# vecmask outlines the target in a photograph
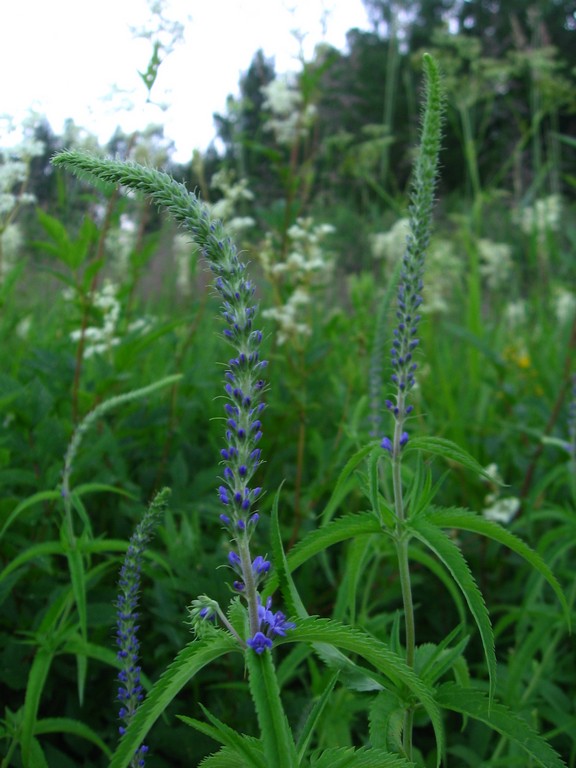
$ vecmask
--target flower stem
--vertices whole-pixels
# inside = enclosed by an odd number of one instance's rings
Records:
[[[242,574],[244,585],[244,595],[247,603],[250,629],[250,636],[252,637],[258,632],[259,628],[257,590],[252,565],[252,561],[248,537],[246,534],[242,534],[237,537],[238,553],[240,559]]]
[[[395,543],[404,611],[406,658],[406,662],[409,667],[413,667],[414,663],[416,642],[415,635],[415,623],[408,550],[409,540],[406,530],[405,523],[406,517],[404,503],[401,473],[401,463],[402,457],[400,442],[403,426],[403,420],[399,419],[395,425],[393,458],[392,459],[392,474],[395,510],[396,516],[396,532]],[[403,734],[403,743],[406,756],[409,761],[412,757],[413,710],[409,708],[405,711]]]

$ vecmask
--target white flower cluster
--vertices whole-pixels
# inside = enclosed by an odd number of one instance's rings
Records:
[[[1,286],[15,265],[23,242],[23,238],[19,224],[15,223],[9,223],[0,229],[0,284]]]
[[[9,218],[19,206],[35,202],[35,196],[26,192],[25,188],[28,177],[31,160],[44,152],[45,147],[44,143],[33,138],[34,115],[22,125],[23,137],[20,142],[9,147],[0,147],[0,230],[8,222]],[[10,117],[3,115],[0,119],[0,134],[7,137],[16,130],[13,121]]]
[[[553,290],[553,299],[555,315],[560,325],[565,326],[572,321],[576,312],[576,296],[574,293],[562,286],[555,286]]]
[[[511,247],[507,244],[494,242],[488,239],[482,238],[477,241],[478,250],[480,261],[480,273],[484,279],[489,289],[496,290],[507,286],[510,278],[513,266]]]
[[[255,222],[253,218],[246,216],[236,216],[235,211],[242,202],[254,200],[254,195],[248,188],[247,180],[243,179],[236,181],[232,171],[225,169],[221,169],[212,176],[210,187],[217,189],[222,193],[222,198],[209,206],[213,217],[219,219],[225,223],[226,230],[235,238],[244,230],[254,226]]]
[[[297,288],[290,296],[285,304],[280,306],[267,309],[262,312],[262,317],[273,320],[278,323],[277,341],[280,346],[296,338],[306,337],[311,335],[311,329],[309,325],[300,321],[301,309],[310,303],[311,299],[309,292],[301,288]]]
[[[510,331],[515,331],[526,324],[528,315],[527,306],[527,302],[522,299],[517,299],[519,300],[509,302],[504,309],[504,318],[506,325]]]
[[[302,317],[304,308],[311,303],[310,291],[312,287],[324,284],[331,273],[333,264],[330,256],[323,247],[323,239],[336,230],[329,224],[314,224],[313,218],[299,218],[287,231],[288,246],[286,258],[282,261],[276,261],[274,244],[270,234],[266,239],[260,253],[260,260],[266,277],[273,283],[283,288],[288,297],[284,303],[273,308],[264,310],[263,316],[275,320],[279,325],[277,340],[280,345],[291,341],[295,342],[311,334],[311,328]]]
[[[44,153],[44,143],[34,139],[32,133],[35,119],[33,115],[22,126],[23,137],[20,142],[10,147],[0,147],[0,283],[2,283],[15,264],[22,244],[22,236],[20,230],[13,220],[21,206],[36,203],[36,197],[26,191],[31,159]],[[0,116],[0,135],[7,138],[16,130],[12,119],[7,116]]]
[[[492,479],[492,483],[488,482],[492,487],[491,493],[487,494],[485,498],[485,507],[482,513],[486,519],[503,524],[509,524],[519,511],[520,507],[520,500],[515,497],[500,497],[500,487],[503,483],[498,467],[494,462],[484,469]]]
[[[288,229],[287,234],[289,241],[288,253],[284,261],[274,261],[274,248],[270,235],[266,239],[260,255],[260,259],[265,273],[269,278],[283,277],[293,285],[300,283],[310,283],[312,278],[317,282],[330,276],[332,268],[332,263],[322,246],[322,242],[325,237],[335,231],[333,226],[328,224],[321,224],[315,225],[312,218],[298,218],[295,223]]]
[[[110,281],[106,279],[100,291],[95,292],[92,298],[92,306],[98,313],[101,319],[100,323],[85,328],[83,333],[85,342],[83,357],[87,359],[107,353],[113,348],[120,344],[119,326],[122,308],[118,295],[118,287]],[[131,322],[126,329],[126,333],[143,334],[151,330],[155,323],[154,317],[144,316]],[[62,294],[66,301],[73,301],[75,296],[74,291],[67,288]],[[82,331],[78,329],[73,331],[70,335],[71,341],[78,342],[82,335]]]
[[[84,331],[85,346],[84,351],[84,358],[87,359],[96,355],[101,355],[106,353],[115,346],[119,344],[120,340],[116,335],[117,328],[120,316],[121,306],[117,296],[117,287],[109,281],[106,281],[101,290],[93,295],[92,306],[102,314],[102,324],[86,327]],[[83,333],[79,328],[70,334],[71,341],[78,342]]]
[[[316,107],[311,104],[304,105],[302,95],[288,75],[282,77],[278,77],[266,85],[261,87],[261,91],[265,98],[263,108],[270,111],[272,115],[264,125],[265,129],[273,132],[278,143],[292,147],[301,136],[305,136],[313,123],[317,113]]]
[[[409,218],[401,218],[386,232],[377,233],[370,236],[370,240],[373,257],[377,259],[384,259],[388,265],[393,265],[402,259],[407,247],[407,239],[410,231]]]
[[[548,231],[558,231],[561,222],[562,206],[562,200],[560,195],[555,194],[536,200],[533,206],[527,206],[516,213],[515,218],[523,232],[528,235],[532,235],[535,231],[540,238]]]

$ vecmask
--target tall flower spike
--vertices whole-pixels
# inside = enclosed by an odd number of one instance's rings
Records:
[[[53,158],[53,165],[68,167],[78,175],[126,187],[147,195],[189,233],[199,246],[215,277],[214,285],[222,300],[222,314],[227,326],[223,333],[234,349],[225,374],[226,447],[221,451],[223,466],[222,481],[217,492],[224,509],[219,517],[230,533],[239,558],[242,581],[241,593],[247,603],[251,639],[259,630],[257,581],[261,574],[255,574],[249,543],[258,516],[252,509],[261,489],[251,486],[252,478],[261,461],[259,442],[262,436],[260,416],[264,407],[262,400],[265,384],[263,373],[267,363],[258,355],[263,333],[253,327],[257,311],[254,301],[254,286],[245,274],[246,266],[239,258],[236,247],[227,235],[221,222],[211,218],[208,208],[182,185],[164,173],[132,163],[97,158],[80,152],[64,151]]]
[[[120,572],[119,583],[119,593],[116,604],[117,612],[117,629],[116,636],[118,648],[117,656],[121,664],[121,669],[118,675],[119,686],[118,691],[118,700],[120,704],[119,717],[123,724],[119,728],[120,735],[124,734],[143,697],[142,686],[140,681],[139,650],[140,645],[137,635],[139,614],[137,610],[139,599],[141,563],[145,546],[152,536],[161,515],[166,506],[169,490],[165,488],[156,495],[131,538]],[[129,768],[141,768],[145,763],[145,755],[149,748],[142,744],[133,757]]]
[[[385,436],[381,446],[396,458],[408,440],[408,434],[404,428],[404,422],[414,407],[406,404],[408,395],[415,385],[415,372],[418,364],[414,361],[414,352],[419,343],[418,328],[421,317],[419,312],[422,301],[423,276],[426,251],[430,238],[440,145],[443,104],[439,70],[435,61],[425,53],[424,60],[426,87],[426,103],[422,128],[422,138],[413,176],[409,212],[410,231],[405,252],[403,258],[397,297],[397,325],[394,331],[391,356],[393,373],[391,378],[395,388],[394,400],[386,400],[386,406],[395,417],[395,428],[393,440]]]

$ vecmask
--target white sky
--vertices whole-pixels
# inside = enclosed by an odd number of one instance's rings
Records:
[[[166,111],[146,103],[146,90],[137,73],[146,69],[152,50],[150,41],[134,39],[129,27],[142,27],[149,16],[148,0],[3,0],[0,15],[0,114],[10,114],[18,124],[32,110],[46,115],[55,133],[61,132],[66,117],[97,134],[101,141],[109,139],[118,124],[128,132],[152,123],[165,123],[165,135],[176,142],[176,161],[188,161],[194,148],[205,149],[214,135],[212,112],[224,112],[227,94],[237,95],[239,74],[247,69],[254,53],[261,47],[267,57],[275,56],[277,72],[299,71],[298,44],[290,30],[306,33],[303,45],[305,58],[310,58],[316,43],[324,40],[344,50],[346,33],[351,27],[369,28],[362,0],[168,0],[165,16],[185,23],[184,41],[163,61],[151,98],[168,103]],[[0,136],[0,146],[10,143]]]

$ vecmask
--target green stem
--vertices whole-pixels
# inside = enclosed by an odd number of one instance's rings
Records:
[[[249,619],[250,633],[251,638],[259,631],[258,604],[256,584],[252,567],[252,561],[249,543],[248,534],[244,533],[237,537],[238,552],[244,585],[244,589],[243,593],[247,602]]]
[[[392,472],[394,499],[396,518],[396,536],[395,545],[397,556],[404,611],[405,631],[406,660],[407,666],[414,667],[416,641],[415,636],[415,623],[408,549],[409,541],[405,528],[406,515],[404,505],[401,471],[401,454],[400,441],[403,430],[404,419],[398,419],[395,424],[393,447]],[[404,718],[403,741],[404,748],[407,759],[411,759],[412,751],[413,709],[407,709]],[[400,411],[404,412],[403,403],[399,403]]]

